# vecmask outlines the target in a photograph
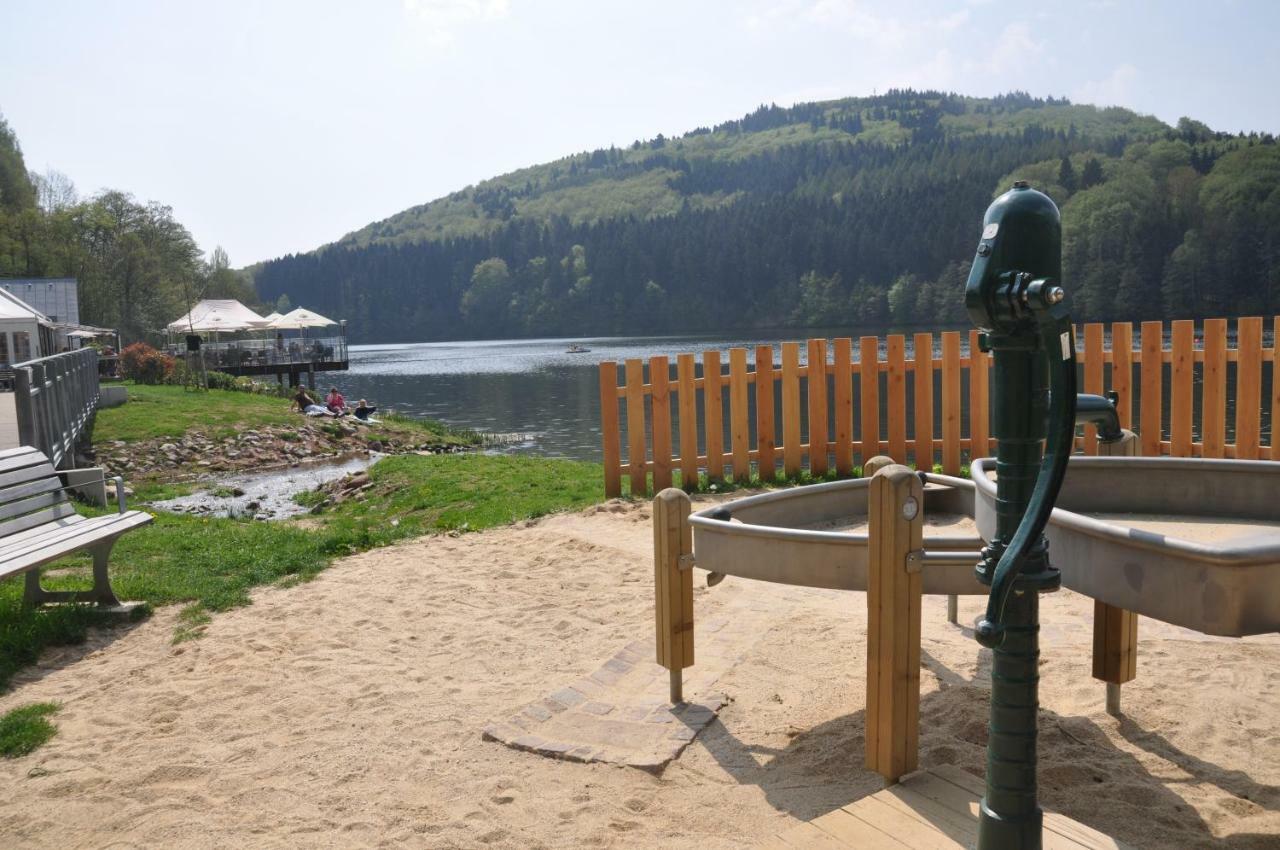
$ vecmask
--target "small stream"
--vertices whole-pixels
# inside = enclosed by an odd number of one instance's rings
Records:
[[[368,457],[356,457],[338,462],[315,462],[267,472],[230,474],[199,482],[200,489],[189,495],[152,503],[153,507],[171,512],[216,517],[249,517],[260,520],[279,520],[307,513],[308,509],[292,500],[295,494],[314,489],[325,483],[368,468],[385,456],[373,452]]]

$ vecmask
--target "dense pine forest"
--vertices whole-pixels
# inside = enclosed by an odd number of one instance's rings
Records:
[[[1027,179],[1058,201],[1064,221],[1064,275],[1080,319],[1140,319],[1277,313],[1280,309],[1280,149],[1270,134],[1224,135],[1186,117],[1174,127],[1120,108],[1100,109],[1017,93],[983,100],[932,92],[894,91],[883,96],[760,109],[738,121],[576,156],[505,175],[375,223],[315,252],[276,259],[252,270],[263,301],[286,298],[348,319],[355,340],[399,340],[720,330],[786,326],[963,323],[960,294],[986,204],[1016,178]]]

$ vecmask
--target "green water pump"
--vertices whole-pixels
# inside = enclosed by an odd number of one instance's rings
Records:
[[[1037,799],[1036,769],[1039,637],[1039,594],[1059,588],[1060,573],[1051,566],[1043,531],[1063,480],[1074,439],[1076,412],[1076,365],[1073,333],[1061,281],[1061,229],[1059,211],[1050,198],[1020,181],[991,204],[984,217],[984,227],[965,292],[965,307],[982,334],[983,349],[993,352],[992,432],[997,441],[997,528],[977,568],[978,579],[991,587],[986,612],[975,628],[977,640],[994,652],[985,792],[979,811],[978,850],[1040,850],[1043,814]]]

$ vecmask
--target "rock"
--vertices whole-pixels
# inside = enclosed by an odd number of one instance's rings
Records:
[[[256,511],[261,507],[261,503],[256,500],[248,502],[245,506],[246,510],[252,511]]]
[[[232,495],[235,497],[241,497],[245,495],[245,491],[238,487],[234,487],[236,488],[232,488]]]
[[[176,452],[178,448],[177,444],[171,443],[163,443],[159,448],[160,451],[166,453],[166,454]]]

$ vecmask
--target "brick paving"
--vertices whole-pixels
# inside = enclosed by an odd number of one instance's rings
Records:
[[[595,671],[554,691],[511,716],[486,726],[482,737],[518,749],[572,761],[614,763],[660,773],[715,717],[728,698],[713,689],[720,678],[737,664],[776,620],[790,609],[790,594],[781,594],[764,604],[758,596],[752,601],[736,587],[716,591],[731,598],[712,616],[701,616],[695,608],[695,666],[684,670],[684,702],[674,705],[668,701],[669,672],[655,662],[654,638],[632,641],[609,658]]]

